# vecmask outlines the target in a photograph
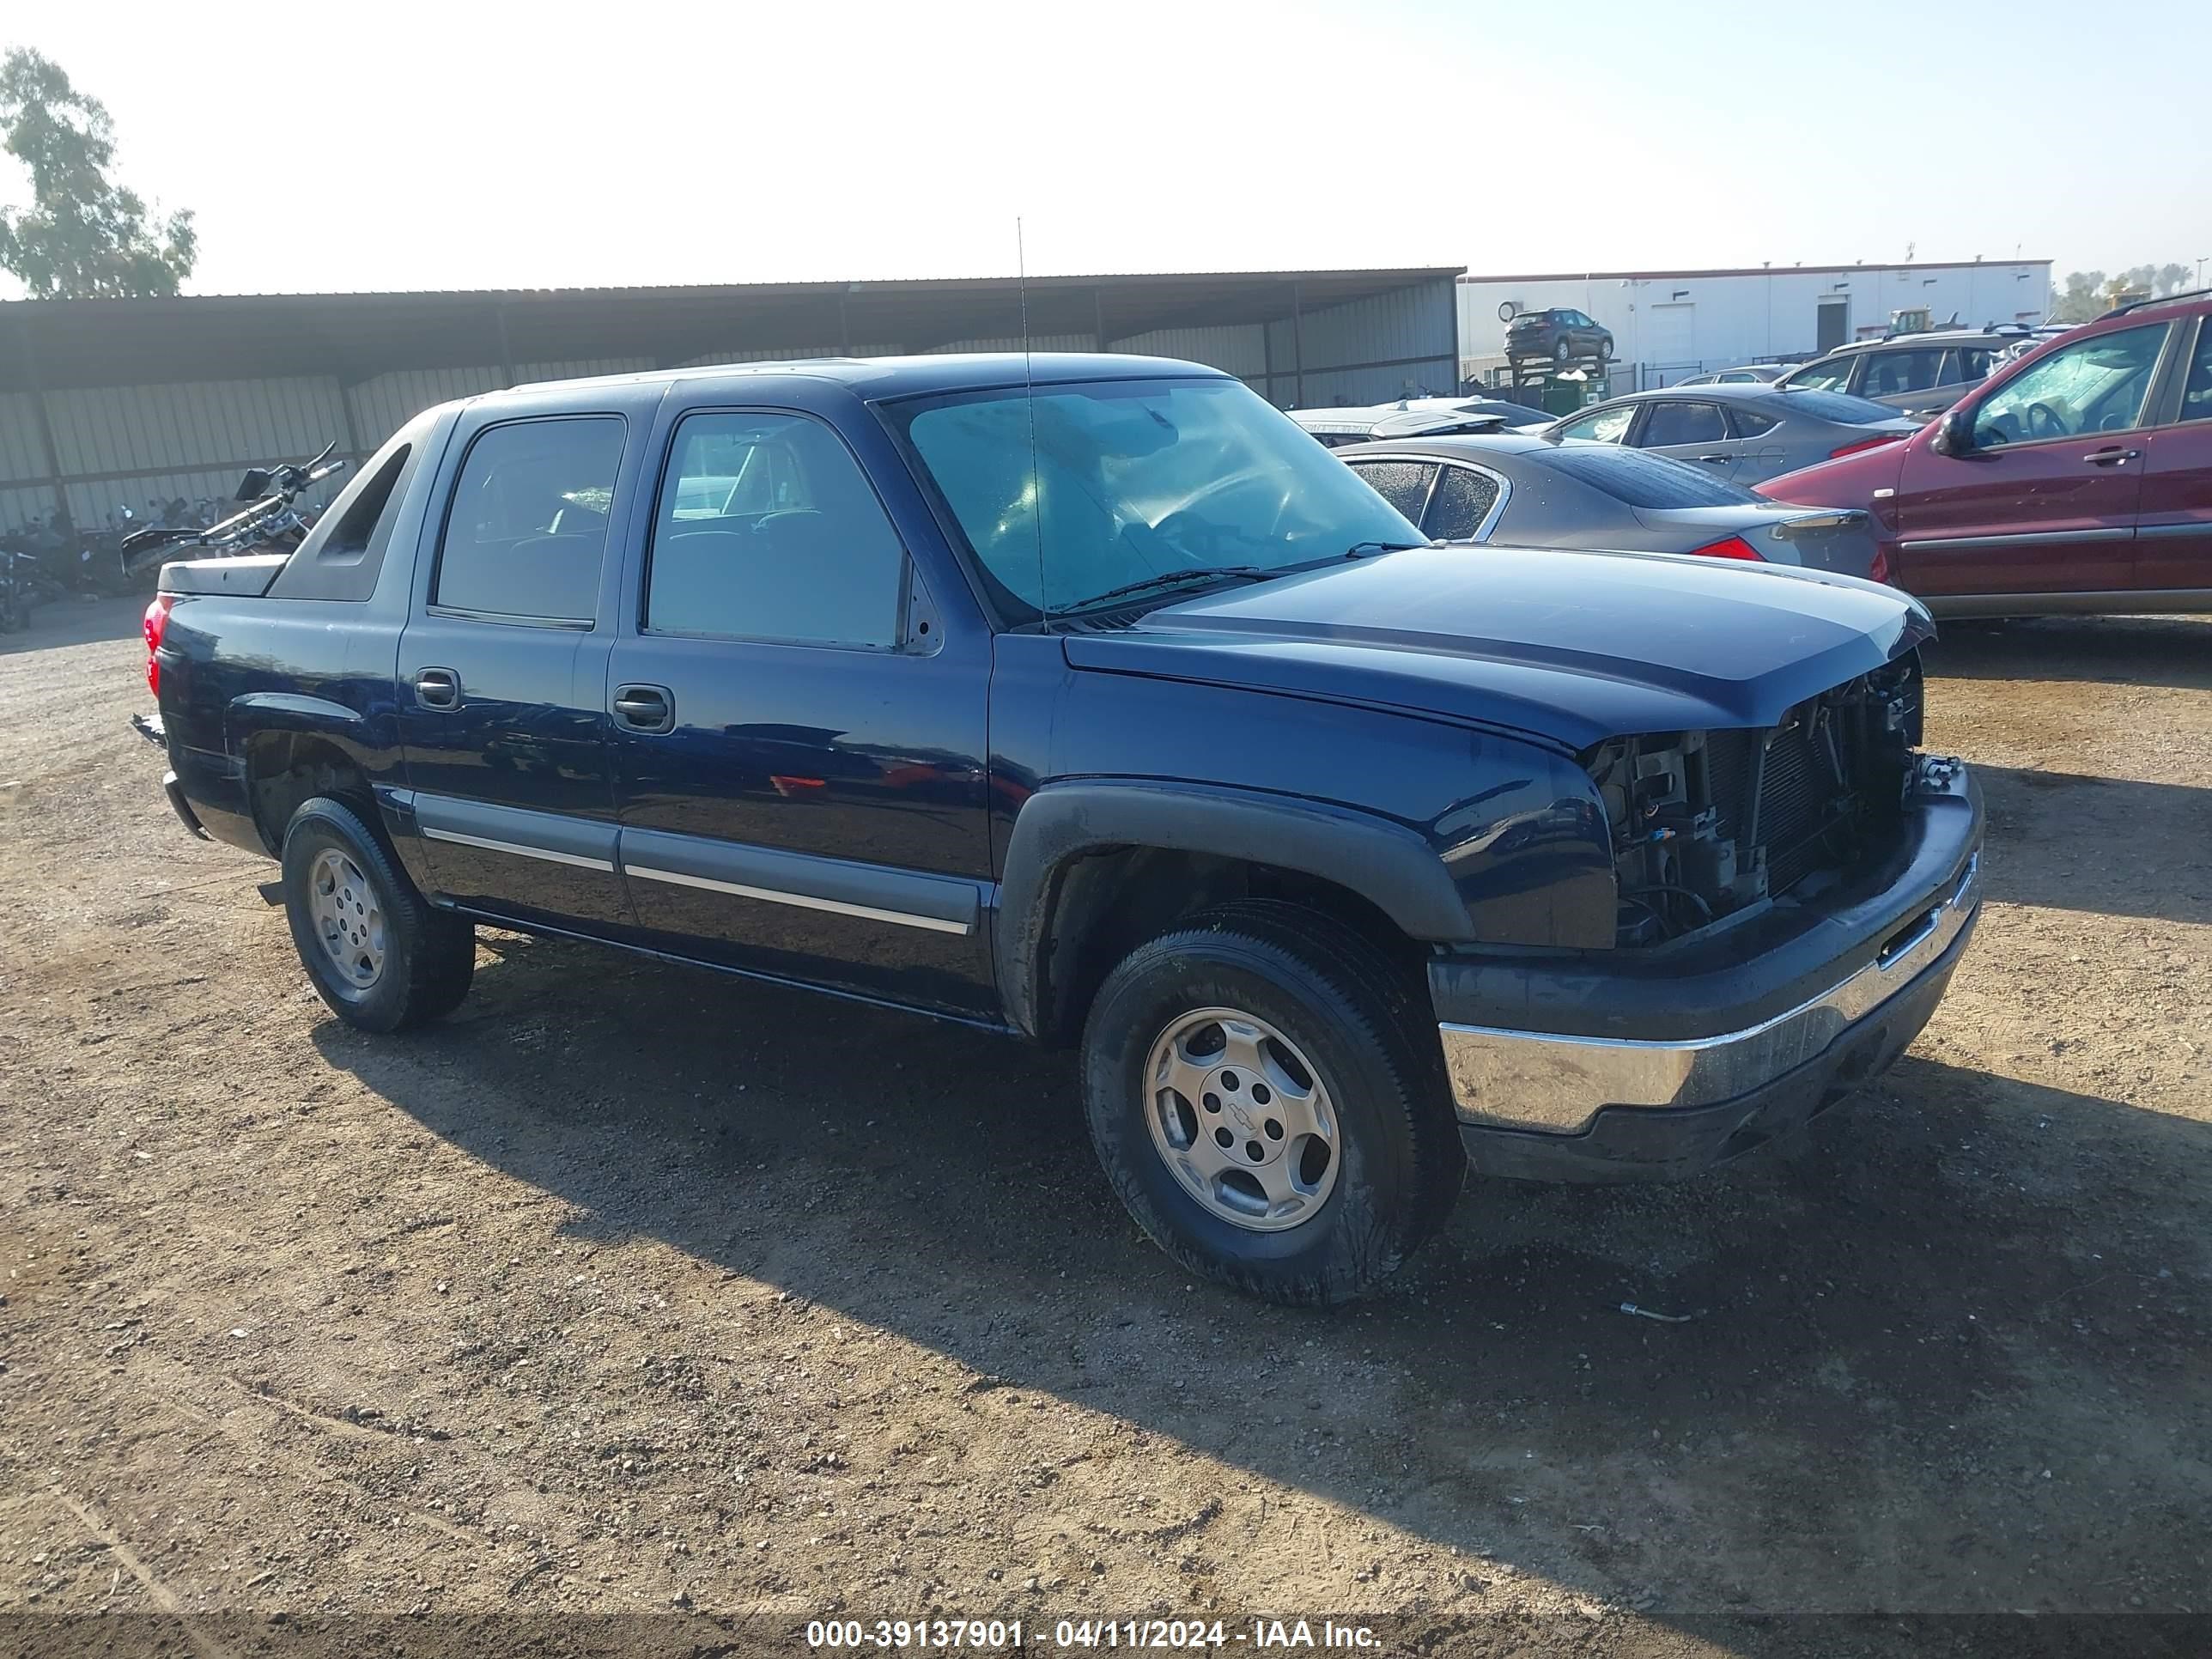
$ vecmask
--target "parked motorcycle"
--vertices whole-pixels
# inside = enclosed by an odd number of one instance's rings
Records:
[[[252,502],[244,509],[210,525],[149,525],[123,538],[119,553],[125,570],[132,575],[152,562],[152,556],[178,550],[201,550],[218,557],[292,550],[304,540],[316,521],[317,510],[300,506],[296,498],[313,486],[342,471],[348,462],[331,459],[335,440],[306,463],[283,463],[272,469],[252,467],[244,474],[234,500]]]
[[[0,635],[27,629],[36,598],[36,556],[9,546],[0,546]]]

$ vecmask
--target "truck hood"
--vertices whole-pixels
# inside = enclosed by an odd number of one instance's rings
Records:
[[[1068,635],[1064,642],[1070,665],[1385,705],[1534,734],[1577,751],[1608,737],[1643,732],[1769,726],[1802,699],[1878,667],[1934,635],[1927,611],[1897,590],[1848,577],[1692,556],[1488,547],[1421,548],[1328,567],[1158,608],[1123,629]]]

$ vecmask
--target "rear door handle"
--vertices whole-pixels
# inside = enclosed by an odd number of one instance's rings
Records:
[[[413,682],[416,702],[424,708],[448,712],[460,705],[460,681],[456,671],[441,667],[425,667],[418,672]]]
[[[1732,463],[1735,457],[1727,454],[1705,454],[1693,458],[1699,463],[1712,465],[1725,465]]]
[[[2122,465],[2140,457],[2140,450],[2114,447],[2089,453],[2082,458],[2086,464],[2100,466]]]
[[[665,687],[638,683],[617,686],[611,706],[619,723],[629,730],[647,733],[664,733],[673,730],[674,708],[672,694]]]

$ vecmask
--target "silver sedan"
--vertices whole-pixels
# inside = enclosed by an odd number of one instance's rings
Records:
[[[1758,386],[1713,386],[1659,389],[1621,397],[1581,411],[1544,429],[1546,436],[1618,444],[1692,463],[1735,484],[1748,485],[1861,448],[1907,438],[1918,426],[1886,405],[1840,393]]]

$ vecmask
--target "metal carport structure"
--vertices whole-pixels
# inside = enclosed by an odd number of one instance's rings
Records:
[[[63,508],[79,528],[93,528],[120,505],[226,494],[241,469],[307,453],[335,438],[341,453],[364,457],[415,410],[428,404],[526,381],[726,361],[1013,348],[1039,349],[1136,351],[1200,361],[1236,374],[1283,406],[1374,402],[1457,386],[1456,266],[1385,270],[975,278],[609,289],[205,296],[144,300],[21,301],[0,304],[0,529]]]

